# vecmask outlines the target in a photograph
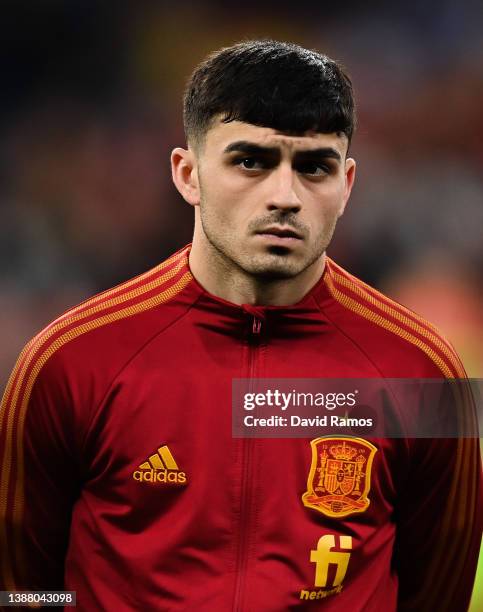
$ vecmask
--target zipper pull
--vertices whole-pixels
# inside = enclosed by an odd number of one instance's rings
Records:
[[[265,320],[266,316],[266,312],[264,306],[256,306],[248,304],[242,304],[242,309],[245,313],[251,317],[251,334],[257,336],[261,335],[262,325]],[[247,323],[247,332],[250,333],[250,318],[248,318]]]

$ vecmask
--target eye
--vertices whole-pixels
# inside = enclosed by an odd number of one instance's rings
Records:
[[[296,169],[299,173],[304,174],[311,176],[324,176],[330,173],[330,167],[326,165],[319,162],[311,161],[305,161],[305,162],[298,164]]]
[[[234,160],[234,164],[243,168],[247,170],[258,170],[263,169],[267,166],[262,159],[252,156],[238,158]]]

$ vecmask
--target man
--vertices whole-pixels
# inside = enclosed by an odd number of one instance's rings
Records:
[[[299,608],[345,611],[465,610],[470,597],[481,531],[477,518],[478,450],[475,440],[362,439],[345,436],[315,439],[236,439],[231,434],[232,379],[239,378],[455,378],[465,375],[451,347],[423,320],[362,283],[327,258],[326,250],[352,190],[356,162],[347,155],[354,126],[354,107],[350,80],[334,60],[294,45],[271,41],[250,41],[215,52],[195,70],[186,90],[184,116],[188,149],[176,148],[172,154],[173,181],[195,212],[194,241],[149,272],[89,300],[58,318],[25,347],[5,392],[1,418],[2,589],[75,589],[80,610],[243,610],[278,611]],[[327,443],[327,453],[337,453],[348,468],[356,451],[369,460],[363,476],[370,491],[368,499],[350,508],[317,504],[309,494],[312,462],[312,449]]]

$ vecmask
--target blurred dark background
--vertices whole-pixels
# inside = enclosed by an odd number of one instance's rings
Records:
[[[185,80],[196,63],[210,50],[246,37],[275,37],[322,50],[344,63],[355,82],[360,124],[352,150],[359,163],[358,182],[329,254],[356,274],[436,322],[459,348],[471,375],[482,375],[481,290],[483,275],[483,110],[483,12],[481,2],[428,1],[410,6],[405,2],[352,3],[328,9],[321,4],[270,2],[191,2],[104,2],[44,0],[40,2],[3,2],[1,6],[0,184],[1,334],[0,383],[4,381],[22,344],[52,317],[84,298],[147,269],[191,239],[192,210],[180,198],[170,182],[169,149],[184,142],[181,120],[181,97]]]
[[[437,324],[457,347],[471,376],[483,376],[482,286],[483,282],[483,2],[450,0],[350,2],[345,3],[222,1],[168,3],[140,0],[129,2],[19,0],[0,4],[0,378],[2,387],[24,342],[59,313],[87,297],[151,267],[191,239],[192,211],[172,187],[169,166],[170,149],[184,143],[181,119],[181,97],[186,77],[207,52],[244,38],[269,37],[292,41],[323,51],[342,62],[353,77],[358,102],[359,128],[352,148],[358,164],[358,182],[329,254],[345,267]]]

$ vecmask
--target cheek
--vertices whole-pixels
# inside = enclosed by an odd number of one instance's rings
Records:
[[[323,194],[319,193],[311,195],[310,200],[306,200],[305,213],[303,217],[304,222],[311,228],[311,234],[314,239],[319,239],[316,237],[324,236],[336,223],[342,207],[342,199],[339,193],[332,192],[330,195],[327,191]]]
[[[212,227],[218,227],[227,230],[237,227],[241,223],[240,216],[240,208],[238,200],[234,197],[233,193],[224,188],[224,186],[221,182],[216,184],[205,185],[202,193],[204,210],[203,212],[205,220]]]
[[[254,187],[254,185],[247,185],[247,181],[235,176],[225,176],[220,171],[220,175],[203,188],[203,196],[206,208],[212,212],[216,212],[217,217],[226,223],[243,225],[250,220],[256,208],[256,203],[260,201],[260,195]]]
[[[306,207],[307,213],[317,224],[331,219],[338,214],[342,203],[342,198],[338,193],[332,192],[331,193],[326,192],[322,193],[312,193],[309,198],[306,199]]]
[[[338,183],[331,186],[311,194],[310,199],[313,208],[316,212],[317,215],[324,219],[331,218],[339,213],[343,204],[344,198],[344,186]]]
[[[219,206],[220,202],[226,201],[230,201],[237,192],[236,177],[232,178],[232,173],[227,170],[224,166],[213,165],[204,169],[201,177],[202,179],[201,183],[205,200],[210,204]]]

